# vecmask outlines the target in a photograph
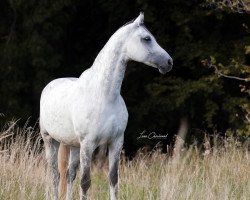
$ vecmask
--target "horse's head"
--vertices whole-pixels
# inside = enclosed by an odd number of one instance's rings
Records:
[[[158,68],[160,73],[164,74],[168,72],[172,69],[173,64],[173,60],[172,59],[166,51],[161,47],[159,45],[152,34],[148,31],[144,25],[144,15],[145,14],[141,13],[140,14],[132,23],[128,25],[131,29],[129,36],[126,41],[125,48],[126,53],[129,59],[132,60],[138,61],[153,67]]]

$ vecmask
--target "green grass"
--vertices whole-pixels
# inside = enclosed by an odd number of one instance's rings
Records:
[[[234,140],[230,140],[226,146],[222,145],[213,149],[209,155],[204,156],[198,151],[192,147],[183,151],[181,157],[177,160],[162,154],[155,152],[149,155],[140,153],[131,161],[126,161],[122,158],[120,165],[119,199],[124,200],[202,200],[248,200],[250,196],[250,155],[247,146],[241,146]],[[34,148],[32,135],[34,135],[33,129],[29,128],[19,129],[12,127],[6,131],[2,131],[0,138],[0,200],[41,200],[47,198],[52,199],[52,188],[50,176],[47,171],[44,151],[40,143],[41,137],[35,139],[36,143]],[[109,199],[108,173],[106,165],[101,170],[97,166],[93,166],[91,175],[92,179],[92,184],[88,194],[89,199],[94,200],[102,200]],[[79,199],[79,175],[75,182],[73,194],[74,199]],[[4,138],[5,134],[14,134],[17,136],[10,139],[11,136]],[[29,136],[25,139],[22,136],[26,134]]]

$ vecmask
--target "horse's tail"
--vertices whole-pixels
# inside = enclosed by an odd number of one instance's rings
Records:
[[[58,166],[60,175],[59,190],[59,198],[60,200],[64,200],[66,198],[67,182],[67,176],[66,178],[68,164],[69,156],[69,147],[61,143],[59,148],[58,159]]]

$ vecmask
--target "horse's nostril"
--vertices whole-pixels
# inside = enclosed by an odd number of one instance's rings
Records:
[[[168,60],[168,65],[171,66],[173,65],[173,60],[171,59]]]

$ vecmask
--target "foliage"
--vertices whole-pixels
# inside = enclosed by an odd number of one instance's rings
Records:
[[[250,13],[250,4],[249,0],[206,0],[207,3],[214,6],[219,9],[226,9],[233,12],[244,13]]]
[[[25,120],[31,115],[34,122],[39,117],[39,100],[42,89],[50,80],[60,77],[79,76],[81,72],[90,66],[97,54],[113,32],[126,22],[137,16],[140,10],[144,10],[146,25],[161,45],[167,50],[174,60],[174,68],[168,75],[162,76],[155,70],[137,63],[129,63],[122,89],[122,93],[130,113],[129,122],[126,132],[125,147],[128,152],[146,144],[154,145],[159,141],[151,140],[140,140],[136,139],[143,130],[149,132],[154,131],[159,134],[169,134],[168,139],[161,142],[165,144],[172,142],[172,137],[177,131],[179,121],[183,116],[188,119],[190,129],[213,130],[224,132],[229,129],[234,130],[241,130],[241,134],[249,134],[249,130],[246,129],[245,112],[241,109],[249,106],[249,94],[239,91],[239,82],[217,77],[212,69],[205,68],[202,61],[213,57],[219,63],[224,63],[217,69],[226,74],[249,78],[248,68],[250,60],[249,53],[250,38],[249,33],[250,18],[248,12],[234,12],[230,9],[218,8],[215,4],[210,3],[219,1],[197,0],[192,1],[170,0],[156,1],[142,0],[133,1],[129,0],[120,1],[100,0],[96,1],[62,0],[36,2],[36,1],[25,2],[21,0],[5,0],[0,2],[0,97],[0,112],[5,114],[5,120],[15,117]],[[188,135],[197,135],[201,134],[190,131]],[[241,82],[246,92],[248,85]]]
[[[249,44],[244,45],[246,46],[239,45],[239,49],[237,54],[234,57],[230,58],[230,62],[226,66],[221,63],[217,63],[215,58],[211,56],[209,60],[203,60],[204,65],[214,68],[216,74],[219,77],[227,78],[238,82],[239,88],[241,92],[245,94],[247,101],[242,101],[239,105],[243,111],[245,115],[245,123],[243,129],[237,129],[237,134],[250,133],[250,106],[249,101],[250,89],[249,85],[250,79],[250,66],[248,61],[250,57],[250,48]],[[240,1],[210,1],[211,4],[215,4],[217,8],[222,9],[230,9],[231,12],[238,13],[247,12],[245,13],[250,13],[250,2],[246,1]],[[248,34],[250,33],[248,26],[244,23],[243,26]],[[244,48],[243,52],[240,48]]]

